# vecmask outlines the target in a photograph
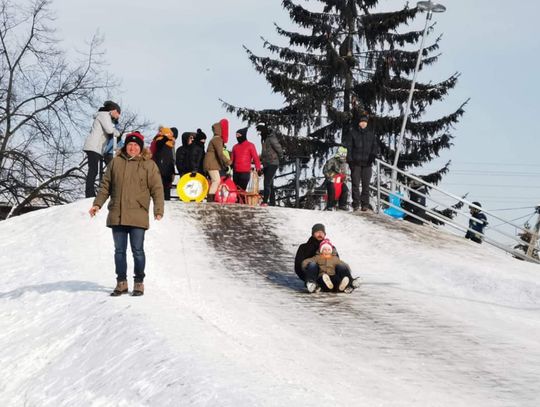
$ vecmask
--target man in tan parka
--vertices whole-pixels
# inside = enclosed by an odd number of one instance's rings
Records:
[[[128,235],[134,259],[134,283],[133,296],[139,296],[144,294],[145,261],[144,244],[145,231],[149,228],[149,216],[150,202],[152,198],[154,216],[157,221],[162,219],[164,212],[164,202],[163,187],[159,170],[156,164],[151,158],[151,153],[144,145],[144,137],[139,131],[127,134],[124,146],[108,166],[98,193],[89,212],[92,218],[100,210],[109,197],[107,226],[112,228],[113,237],[115,248],[115,266],[117,277],[117,285],[111,295],[116,296],[128,293],[126,255]]]

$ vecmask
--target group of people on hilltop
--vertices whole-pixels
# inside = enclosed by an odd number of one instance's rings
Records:
[[[174,127],[159,127],[158,132],[151,142],[149,149],[152,159],[157,165],[163,186],[164,199],[169,201],[176,170],[180,176],[190,173],[193,177],[198,173],[206,175],[210,180],[210,188],[207,198],[207,202],[213,202],[222,177],[232,172],[233,180],[238,187],[246,190],[250,181],[252,165],[260,176],[264,176],[262,205],[275,205],[274,180],[280,162],[285,154],[276,136],[265,123],[259,123],[256,128],[261,138],[262,151],[259,155],[254,144],[248,141],[248,127],[240,129],[236,132],[236,143],[230,153],[225,146],[229,140],[229,128],[227,119],[223,119],[211,126],[212,136],[206,149],[207,136],[200,128],[195,132],[184,132],[181,136],[181,144],[176,150],[176,142],[178,138],[178,129]],[[117,126],[121,111],[120,106],[112,101],[106,101],[95,116],[91,131],[83,147],[88,159],[88,169],[85,192],[86,197],[96,197],[95,185],[96,177],[102,178],[102,161],[109,163],[113,157],[113,141],[118,142],[117,146],[122,147],[121,135]]]

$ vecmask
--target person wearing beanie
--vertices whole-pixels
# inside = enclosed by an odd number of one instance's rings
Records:
[[[144,294],[144,283],[146,258],[144,250],[144,241],[145,233],[149,226],[149,219],[150,201],[153,200],[153,212],[155,220],[161,220],[164,214],[163,187],[158,167],[152,159],[149,149],[144,147],[144,136],[138,132],[133,132],[126,135],[125,144],[108,166],[97,194],[89,211],[91,217],[95,217],[107,200],[111,198],[108,207],[109,211],[106,224],[112,231],[115,250],[114,259],[117,284],[111,295],[118,296],[128,293],[126,252],[129,239],[133,256],[134,270],[134,286],[132,296],[139,296]]]
[[[262,146],[260,158],[263,168],[264,186],[262,206],[266,206],[269,204],[275,206],[274,178],[279,167],[280,160],[283,160],[284,155],[283,150],[276,136],[267,125],[266,123],[262,122],[257,124],[256,128],[261,138],[261,146]]]
[[[353,210],[357,210],[361,209],[362,211],[373,210],[369,201],[370,197],[370,185],[372,174],[372,168],[373,164],[380,153],[379,142],[372,126],[369,122],[369,116],[366,112],[355,110],[352,125],[348,128],[343,137],[343,143],[347,150],[347,161],[350,167],[352,188],[352,201]]]
[[[323,168],[323,175],[325,176],[325,180],[327,191],[327,205],[326,210],[333,210],[338,202],[339,201],[338,209],[343,210],[347,210],[348,200],[348,188],[346,182],[346,173],[347,171],[346,166],[347,148],[340,146],[335,155],[326,162]],[[340,182],[341,192],[338,200],[336,198],[336,182]]]
[[[261,163],[254,144],[247,140],[247,135],[248,127],[238,130],[236,133],[237,144],[233,147],[231,158],[233,170],[233,180],[238,187],[245,191],[249,183],[251,176],[251,168],[253,163],[259,175],[262,175]]]
[[[318,223],[312,226],[311,231],[311,235],[307,242],[300,245],[296,253],[294,270],[297,275],[303,282],[308,292],[312,293],[320,291],[322,287],[327,287],[322,278],[322,274],[319,276],[319,265],[314,265],[304,264],[304,261],[317,255],[322,242],[325,241],[326,235],[325,225]],[[339,278],[341,278],[339,282],[337,281],[338,277],[333,278],[335,283],[341,283],[341,279],[346,276],[350,279],[346,291],[349,292],[355,287],[355,280],[351,276],[349,267],[345,269],[340,268]],[[339,258],[337,251],[334,247],[335,255]],[[335,285],[339,288],[339,284]]]
[[[488,224],[486,215],[482,212],[480,203],[476,201],[471,203],[473,204],[469,208],[471,216],[469,220],[469,224],[468,229],[466,233],[465,238],[469,239],[476,243],[481,244],[483,240],[484,233],[484,229]]]
[[[95,184],[96,178],[99,172],[101,181],[102,175],[102,168],[101,163],[104,156],[104,151],[110,138],[120,136],[120,132],[116,129],[114,121],[119,119],[121,112],[120,106],[116,103],[111,101],[105,101],[103,105],[94,116],[94,118],[90,132],[84,143],[83,150],[87,154],[88,168],[85,185],[85,198],[96,197]]]
[[[226,119],[222,119],[221,121],[212,125],[212,131],[214,135],[210,141],[203,163],[205,172],[206,170],[211,178],[211,182],[207,198],[207,202],[214,202],[215,198],[215,194],[219,186],[221,180],[220,171],[226,170],[227,167],[231,164],[231,160],[224,153],[224,147],[228,140],[228,122]]]
[[[164,127],[159,127],[158,133],[153,140],[151,150],[153,159],[156,163],[160,172],[164,189],[164,200],[170,200],[171,194],[171,189],[175,173],[175,164],[173,151],[175,143],[174,134],[170,128]]]
[[[329,240],[326,238],[320,242],[317,252],[313,257],[305,259],[302,263],[302,267],[305,273],[307,281],[321,286],[330,291],[335,290],[348,293],[352,292],[352,279],[349,266],[344,262],[340,260],[335,248]]]
[[[181,136],[182,145],[176,150],[176,156],[175,158],[176,168],[180,177],[187,173],[191,172],[187,157],[187,152],[190,146],[193,142],[195,137],[195,133],[191,132],[184,132]]]
[[[186,152],[185,161],[186,159],[186,166],[185,168],[189,174],[190,173],[192,177],[195,177],[197,173],[204,174],[204,170],[203,165],[205,153],[205,145],[207,137],[205,133],[201,129],[197,129],[196,133],[194,134],[194,138],[193,142],[188,145]]]

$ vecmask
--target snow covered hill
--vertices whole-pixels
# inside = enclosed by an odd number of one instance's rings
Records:
[[[90,199],[73,204],[36,212],[0,223],[0,264],[2,283],[0,290],[0,406],[498,406],[537,406],[540,399],[540,266],[516,261],[504,253],[435,231],[377,216],[270,208],[167,203],[165,219],[152,224],[146,238],[147,270],[145,297],[108,297],[115,283],[112,237],[105,225],[106,210],[91,220],[88,215]],[[307,294],[291,269],[297,245],[308,239],[312,223],[324,222],[328,235],[364,284],[352,294]]]

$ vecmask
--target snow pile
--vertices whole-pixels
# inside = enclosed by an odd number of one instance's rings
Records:
[[[74,204],[40,211],[0,223],[0,262],[4,282],[0,291],[0,405],[5,406],[185,406],[326,406],[330,405],[409,406],[535,406],[540,395],[537,385],[540,367],[540,267],[515,260],[501,252],[421,227],[371,215],[357,215],[272,208],[267,209],[167,203],[165,219],[153,223],[146,237],[147,266],[146,295],[140,298],[107,296],[115,284],[111,231],[104,226],[106,211],[91,221],[88,214],[89,199]],[[291,268],[297,245],[308,239],[312,223],[324,222],[328,235],[344,259],[364,282],[352,295],[306,294]]]

